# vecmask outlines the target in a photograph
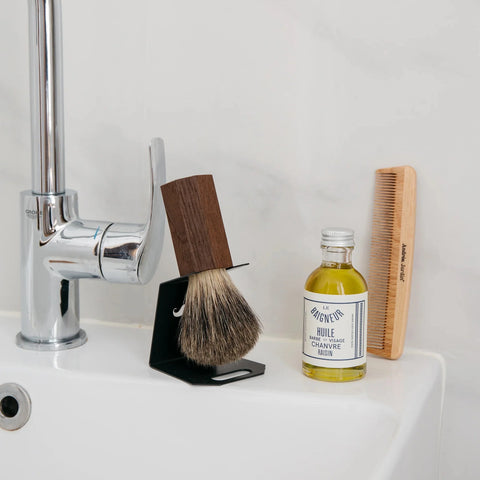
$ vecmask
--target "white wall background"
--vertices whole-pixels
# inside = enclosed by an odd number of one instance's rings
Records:
[[[337,1],[315,0],[136,0],[65,0],[63,9],[65,86],[66,183],[78,191],[82,217],[119,221],[141,221],[147,213],[147,147],[150,137],[161,136],[166,140],[168,180],[199,173],[213,173],[234,262],[251,261],[251,266],[235,272],[235,281],[261,317],[268,335],[301,337],[301,296],[305,277],[320,262],[319,235],[321,227],[332,224],[351,226],[357,232],[356,266],[366,273],[375,168],[411,163],[418,173],[418,197],[416,253],[407,345],[443,353],[447,361],[448,375],[441,479],[479,479],[478,452],[480,381],[477,370],[480,334],[476,294],[480,284],[478,189],[480,144],[480,4],[473,0],[353,0]],[[19,310],[19,191],[30,188],[27,6],[24,0],[0,0],[0,198],[2,210],[0,309]],[[81,315],[111,321],[152,323],[158,283],[178,275],[169,233],[155,281],[143,288],[84,281],[81,287]]]

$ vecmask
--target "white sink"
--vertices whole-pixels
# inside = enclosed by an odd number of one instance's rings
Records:
[[[0,430],[1,469],[3,478],[52,480],[57,479],[206,479],[210,480],[328,478],[341,479],[435,479],[438,461],[437,452],[443,392],[444,367],[441,357],[426,352],[408,351],[398,362],[369,357],[367,378],[346,385],[312,381],[301,374],[301,347],[299,341],[263,339],[247,358],[267,364],[265,375],[217,387],[195,387],[151,369],[148,362],[152,330],[147,327],[127,327],[82,321],[90,340],[83,347],[58,353],[25,351],[15,347],[14,340],[20,321],[15,315],[2,315],[0,319],[0,384],[11,382],[19,384],[29,393],[32,403],[31,419],[22,429],[15,431]]]

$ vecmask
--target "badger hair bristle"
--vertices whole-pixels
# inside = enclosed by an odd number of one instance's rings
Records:
[[[185,305],[179,326],[179,346],[182,353],[189,359],[202,366],[218,366],[238,360],[254,347],[262,330],[261,323],[233,282],[225,269],[213,269],[190,275],[185,300]]]

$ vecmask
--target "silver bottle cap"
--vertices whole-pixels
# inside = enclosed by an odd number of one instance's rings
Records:
[[[321,245],[324,246],[352,247],[354,246],[354,232],[352,229],[344,228],[330,227],[322,230],[322,238]]]

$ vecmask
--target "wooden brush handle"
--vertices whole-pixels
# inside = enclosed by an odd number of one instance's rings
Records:
[[[233,267],[233,265],[212,175],[197,175],[173,181],[162,186],[161,189],[179,270],[181,276],[212,269]]]

